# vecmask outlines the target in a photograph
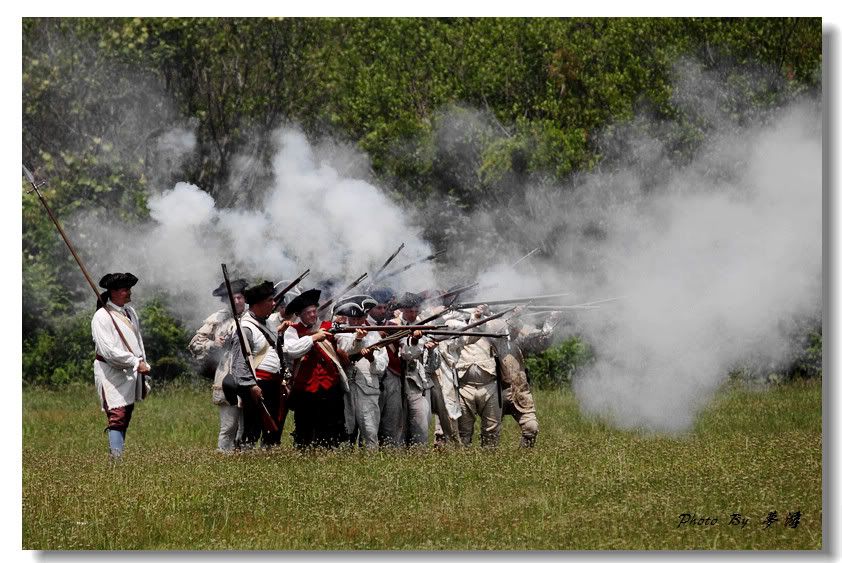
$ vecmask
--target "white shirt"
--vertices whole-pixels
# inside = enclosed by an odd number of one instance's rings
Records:
[[[94,376],[97,392],[100,399],[103,410],[117,408],[142,400],[143,379],[137,371],[140,362],[145,356],[138,315],[133,308],[127,305],[120,307],[108,301],[105,306],[96,311],[91,322],[92,337],[95,345],[96,354],[105,360],[94,360]],[[127,349],[115,327],[115,322],[130,348]]]

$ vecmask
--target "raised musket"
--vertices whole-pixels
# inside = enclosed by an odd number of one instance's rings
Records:
[[[321,312],[325,310],[332,305],[335,300],[342,297],[362,282],[369,274],[365,273],[358,278],[350,284],[341,292],[332,297],[327,301],[318,307],[317,312]]]
[[[379,281],[392,277],[405,271],[415,266],[424,262],[436,259],[439,256],[445,253],[446,249],[437,252],[400,268],[386,274],[380,277]]]
[[[438,296],[431,297],[430,299],[435,298],[439,299],[444,303],[447,299],[448,305],[452,305],[459,296],[460,295],[477,287],[479,284],[478,282],[474,282],[474,283],[455,289],[445,293]]]
[[[390,256],[378,270],[376,273],[371,276],[369,286],[375,284],[379,279],[379,277],[383,272],[387,266],[391,263],[401,250],[405,247],[405,243],[403,241],[395,252]]]
[[[284,288],[274,297],[275,303],[273,308],[273,312],[277,310],[283,302],[283,297],[298,284],[310,273],[310,269],[308,268],[297,278]],[[277,288],[277,286],[280,282],[273,287]]]
[[[235,327],[243,358],[250,371],[252,376],[257,380],[255,372],[250,360],[250,354],[246,345],[245,340],[236,310],[236,307],[230,283],[226,264],[221,264],[225,284],[235,324]],[[269,412],[264,401],[260,399],[258,406],[260,414],[261,422],[265,430],[271,432],[278,432],[278,427],[273,416]]]
[[[534,249],[516,261],[512,264],[511,264],[510,268],[513,268],[536,252],[541,249],[541,246],[539,246]]]

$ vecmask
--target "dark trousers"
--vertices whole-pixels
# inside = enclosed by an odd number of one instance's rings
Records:
[[[344,393],[340,385],[336,384],[328,390],[320,389],[314,393],[298,390],[292,392],[295,428],[293,435],[294,444],[297,448],[318,447],[334,448],[346,439],[344,423]]]
[[[261,416],[261,405],[252,398],[249,387],[240,387],[237,392],[243,400],[243,416],[244,426],[242,442],[245,447],[256,445],[259,438],[263,447],[268,447],[280,444],[280,432],[270,432],[263,428]],[[280,401],[280,380],[258,380],[258,384],[263,394],[263,401],[271,416],[277,419]]]

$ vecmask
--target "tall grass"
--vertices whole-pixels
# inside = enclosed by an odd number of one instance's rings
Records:
[[[582,417],[569,390],[537,393],[541,429],[536,450],[519,450],[517,425],[507,417],[498,450],[386,451],[373,455],[357,451],[296,453],[285,436],[279,450],[224,456],[214,451],[218,419],[207,389],[169,388],[139,405],[129,431],[124,462],[114,468],[108,463],[104,421],[91,388],[75,387],[57,391],[27,388],[23,397],[23,549],[70,549],[285,549],[448,549],[820,549],[822,544],[821,434],[821,379],[756,391],[738,388],[724,389],[688,435],[668,436],[615,430],[598,420]],[[678,525],[682,512],[718,519],[716,525]],[[783,526],[788,512],[802,512],[797,529]],[[728,525],[732,512],[750,518],[746,527]],[[781,520],[767,528],[760,522],[773,510]]]

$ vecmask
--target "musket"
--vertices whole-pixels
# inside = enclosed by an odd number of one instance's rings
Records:
[[[398,327],[401,331],[391,335],[369,346],[376,349],[400,340],[411,333],[411,330],[406,330],[405,325],[388,325]],[[451,310],[451,307],[447,307],[438,313],[427,317],[424,319],[417,321],[417,325],[424,325],[439,318]]]
[[[515,310],[517,307],[513,307],[503,311],[469,324],[457,331],[457,336],[466,336],[475,335],[479,333],[469,333],[470,330],[491,321],[499,318]],[[443,341],[448,339],[434,339],[438,342]]]
[[[405,242],[402,242],[395,252],[389,257],[379,269],[371,278],[370,285],[374,284],[379,280],[379,276],[405,246]]]
[[[275,304],[273,308],[273,312],[277,310],[280,306],[286,293],[287,293],[297,285],[311,272],[309,268],[302,273],[302,274],[283,289],[275,296]],[[273,287],[276,288],[280,282]]]
[[[433,260],[446,252],[446,248],[442,250],[437,252],[426,257],[416,261],[409,264],[386,274],[379,278],[379,282],[383,280],[396,275],[405,271],[423,262]]]
[[[88,284],[94,293],[97,301],[100,306],[106,310],[121,341],[128,351],[134,353],[117,323],[111,311],[107,306],[91,277],[58,220],[53,213],[39,189],[39,187],[47,183],[46,182],[36,183],[34,176],[26,166],[22,165],[24,174],[46,211],[75,260]],[[146,374],[142,374],[143,376],[142,397],[145,398],[147,393],[146,388]],[[141,355],[142,360],[146,362],[145,355]]]
[[[247,348],[234,301],[233,292],[231,287],[226,264],[221,264],[223,275],[235,325],[237,335],[244,361],[247,365],[252,376],[257,380],[255,372],[250,360],[250,354]],[[278,427],[274,419],[268,410],[264,401],[261,399],[258,403],[261,421],[266,431],[273,432],[278,432]]]
[[[358,278],[350,284],[341,292],[332,297],[327,301],[318,307],[317,312],[321,312],[331,306],[332,303],[337,299],[343,296],[362,282],[362,280],[366,278],[368,274],[364,273]]]
[[[485,301],[467,302],[455,304],[454,308],[459,309],[463,309],[475,307],[482,305],[499,305],[506,304],[527,303],[540,300],[549,300],[569,295],[569,293],[557,293],[555,294],[551,294],[536,296],[489,301]]]
[[[481,332],[466,332],[462,330],[446,329],[434,329],[427,331],[422,331],[428,335],[465,336],[472,336],[492,338],[506,337],[507,333]]]
[[[540,246],[539,246],[522,257],[512,264],[511,264],[510,268],[513,268],[518,264],[536,252],[542,247]]]
[[[474,283],[455,289],[435,297],[441,299],[444,304],[446,299],[449,299],[449,305],[454,303],[458,296],[478,286],[479,284],[478,282],[474,282]]]
[[[570,310],[585,310],[598,309],[601,307],[594,305],[579,304],[577,305],[529,305],[524,308],[532,311],[543,312],[548,312]]]
[[[368,331],[391,332],[398,331],[407,331],[422,330],[422,331],[438,329],[444,329],[448,325],[433,325],[419,324],[417,325],[360,325],[356,326],[348,325],[336,325],[325,331],[333,334],[342,333],[353,333],[358,329],[362,329]]]

